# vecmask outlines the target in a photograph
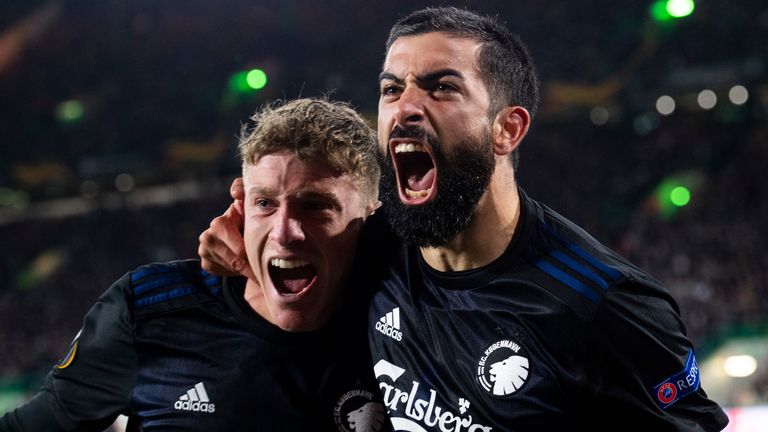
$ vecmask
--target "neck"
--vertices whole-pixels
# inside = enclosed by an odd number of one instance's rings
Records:
[[[266,319],[266,314],[267,310],[265,305],[264,296],[258,282],[249,278],[247,280],[243,296],[246,301],[254,311]]]
[[[445,245],[438,247],[421,247],[421,253],[425,261],[434,269],[445,272],[470,270],[487,265],[502,255],[511,241],[519,222],[520,210],[520,200],[513,172],[509,172],[497,165],[497,169],[486,192],[480,200],[475,210],[469,227],[460,233]]]

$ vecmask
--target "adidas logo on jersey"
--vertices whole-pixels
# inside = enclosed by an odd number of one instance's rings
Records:
[[[398,306],[377,321],[374,328],[381,333],[392,338],[397,341],[401,341],[403,336],[402,332],[400,330],[400,311]]]
[[[174,407],[177,410],[212,413],[215,412],[215,404],[211,403],[203,383],[199,382],[194,387],[190,389],[175,402]]]

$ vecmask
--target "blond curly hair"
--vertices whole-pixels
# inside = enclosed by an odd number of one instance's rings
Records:
[[[316,98],[303,98],[289,101],[278,101],[263,107],[251,117],[253,123],[244,125],[242,129],[238,147],[244,168],[257,163],[261,157],[282,150],[288,150],[294,152],[300,160],[323,164],[341,175],[346,174],[350,175],[360,191],[372,202],[378,200],[378,186],[380,171],[377,156],[376,133],[354,109],[346,103]]]

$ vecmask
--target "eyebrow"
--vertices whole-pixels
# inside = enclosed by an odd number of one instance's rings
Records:
[[[464,80],[464,76],[460,71],[450,68],[443,68],[420,75],[415,78],[419,82],[433,82],[447,76],[452,76]],[[379,74],[379,82],[386,80],[390,80],[400,85],[404,83],[404,79],[399,77],[392,73],[384,71]]]
[[[379,83],[385,80],[389,80],[393,81],[398,84],[403,84],[404,80],[391,73],[384,71],[379,74]]]
[[[277,192],[275,189],[268,187],[257,186],[253,186],[249,188],[246,190],[252,194],[250,195],[255,194],[263,196],[267,196],[271,197],[277,194]]]
[[[328,192],[312,189],[300,189],[290,194],[293,196],[301,200],[321,200],[330,203],[335,208],[341,209],[341,203],[335,194]],[[275,189],[270,187],[254,186],[247,190],[252,194],[268,197],[274,197],[281,194]]]
[[[314,190],[299,190],[295,195],[298,199],[303,200],[318,200],[323,201],[329,204],[336,210],[341,210],[342,207],[340,202],[336,195],[332,193]]]

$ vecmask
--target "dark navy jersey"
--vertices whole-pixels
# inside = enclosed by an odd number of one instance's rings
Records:
[[[369,341],[376,375],[387,410],[396,431],[544,431],[584,430],[717,431],[727,425],[727,418],[719,406],[707,398],[700,385],[698,364],[674,300],[660,283],[596,241],[578,227],[550,209],[526,197],[521,191],[521,221],[507,250],[490,265],[467,271],[445,273],[429,268],[415,247],[399,246],[369,307]]]
[[[378,431],[384,428],[386,421],[372,374],[365,339],[365,307],[360,303],[347,305],[323,330],[306,333],[287,333],[267,322],[253,311],[243,298],[244,278],[218,278],[202,270],[197,259],[145,266],[127,274],[102,295],[87,315],[82,329],[65,357],[49,374],[42,390],[31,402],[0,419],[0,430],[40,431],[45,430],[103,430],[121,413],[129,416],[128,431],[216,430],[221,431]]]

